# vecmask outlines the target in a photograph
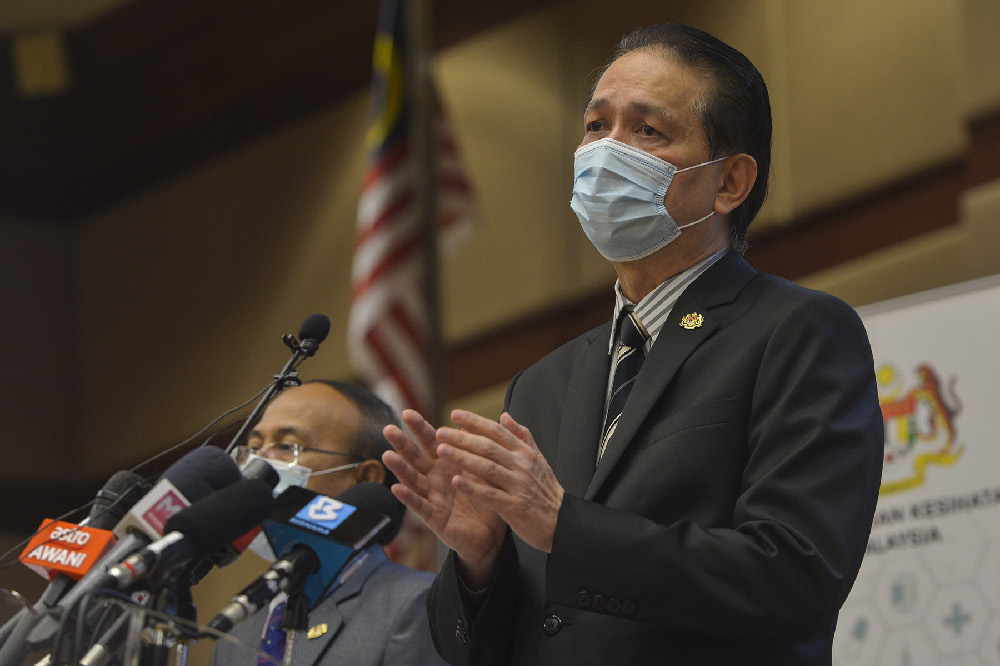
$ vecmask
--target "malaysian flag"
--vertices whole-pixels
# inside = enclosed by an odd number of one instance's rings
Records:
[[[440,418],[442,365],[438,319],[436,275],[437,244],[469,224],[472,206],[471,189],[461,170],[456,143],[447,128],[444,113],[430,84],[428,59],[413,47],[421,36],[409,28],[415,18],[405,16],[405,9],[417,10],[414,4],[405,0],[383,0],[374,50],[374,77],[371,122],[366,141],[369,157],[358,208],[356,248],[352,270],[352,301],[348,326],[348,347],[354,369],[384,399],[396,409],[414,408],[434,423]]]

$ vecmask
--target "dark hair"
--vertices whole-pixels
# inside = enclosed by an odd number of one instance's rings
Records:
[[[383,427],[391,423],[400,427],[400,420],[392,408],[367,388],[357,384],[332,380],[312,380],[305,383],[319,383],[327,385],[344,396],[356,406],[361,416],[361,422],[349,452],[362,458],[380,461],[382,453],[392,448],[382,433]],[[395,475],[385,467],[384,485],[388,487],[397,482]]]
[[[771,155],[772,123],[768,92],[762,75],[746,56],[707,32],[677,23],[665,23],[637,29],[623,37],[608,63],[599,71],[598,78],[620,57],[635,50],[658,48],[682,64],[700,70],[712,85],[705,100],[695,100],[693,111],[706,133],[710,152],[709,159],[715,159],[746,152],[757,161],[757,179],[749,195],[730,215],[731,224],[730,247],[741,253],[747,250],[747,230],[763,204],[767,194]]]

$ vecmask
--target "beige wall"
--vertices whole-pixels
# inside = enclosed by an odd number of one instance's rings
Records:
[[[306,377],[350,377],[344,338],[355,210],[361,175],[367,98],[360,95],[165,182],[89,219],[77,229],[11,220],[0,223],[2,408],[4,465],[0,478],[52,483],[61,478],[96,479],[185,438],[220,413],[250,397],[284,364],[287,354],[279,339],[314,311],[329,314],[334,327],[318,356],[302,367]],[[967,119],[1000,108],[1000,55],[995,38],[1000,16],[996,0],[844,0],[748,0],[599,2],[588,0],[560,4],[454,46],[436,59],[438,78],[479,197],[480,217],[474,236],[443,260],[441,276],[445,337],[457,342],[543,308],[612,284],[613,272],[588,244],[568,207],[572,152],[581,134],[579,115],[593,72],[622,32],[639,24],[674,18],[714,31],[757,61],[770,85],[776,125],[772,196],[757,224],[760,229],[793,223],[803,214],[880,188],[958,156],[965,147]],[[1000,271],[996,256],[998,208],[970,191],[960,226],[806,279],[857,304]],[[502,388],[469,397],[466,404],[498,414]]]
[[[1000,3],[995,0],[966,0],[961,3],[962,18],[961,22],[963,54],[963,98],[967,110],[973,116],[994,112],[1000,107],[1000,83],[998,73],[1000,66],[1000,40],[997,35],[1000,24]]]
[[[760,229],[791,222],[811,210],[860,195],[956,157],[967,142],[966,119],[1000,97],[1000,55],[982,19],[996,15],[995,4],[979,0],[894,0],[835,3],[774,0],[602,3],[589,0],[564,3],[473,38],[439,55],[435,69],[479,197],[480,218],[474,236],[443,260],[441,279],[445,337],[458,341],[610,283],[613,273],[586,241],[568,207],[572,151],[581,136],[579,112],[595,69],[619,34],[631,26],[671,17],[708,28],[748,52],[770,80],[776,123],[772,197],[757,223]],[[54,452],[74,440],[74,474],[97,476],[186,437],[220,412],[250,396],[283,364],[286,352],[278,339],[313,311],[329,313],[335,327],[319,355],[302,368],[310,376],[350,374],[344,339],[355,209],[361,171],[366,95],[361,95],[163,183],[88,220],[77,231],[9,223],[5,270],[13,272],[26,257],[45,254],[33,267],[32,290],[44,290],[28,309],[15,288],[2,307],[9,313],[5,336],[16,337],[18,314],[61,322],[60,335],[34,374],[17,344],[5,345],[21,400],[52,387],[68,401],[39,445]],[[49,477],[60,470],[28,464],[10,466],[0,475]],[[20,404],[12,413],[19,437],[28,435],[33,410]],[[935,279],[953,279],[935,269]]]
[[[997,251],[1000,246],[1000,180],[968,190],[962,198],[960,224],[925,235],[830,269],[812,274],[800,281],[804,285],[834,294],[857,307],[949,284],[971,280],[1000,272]]]
[[[895,0],[838,2],[836,12],[823,2],[748,0],[741,2],[674,3],[670,12],[660,0],[612,5],[589,1],[562,4],[467,41],[440,55],[435,68],[481,202],[479,223],[473,237],[444,259],[441,277],[445,335],[457,341],[609,283],[612,271],[586,241],[568,207],[572,151],[581,136],[579,113],[593,72],[619,34],[633,25],[673,17],[710,29],[749,52],[770,80],[777,120],[773,199],[758,222],[761,228],[785,223],[817,208],[862,194],[956,157],[964,146],[969,103],[960,86],[969,77],[963,27],[970,10],[961,2]],[[311,376],[349,374],[344,338],[354,215],[363,155],[361,143],[367,98],[360,96],[177,178],[92,219],[80,232],[78,350],[80,420],[75,427],[83,448],[129,459],[179,440],[225,408],[252,394],[282,363],[284,351],[277,338],[314,310],[329,313],[335,326],[320,355],[303,368]],[[77,462],[91,474],[108,469],[110,462],[83,455]],[[118,348],[121,366],[107,372]]]

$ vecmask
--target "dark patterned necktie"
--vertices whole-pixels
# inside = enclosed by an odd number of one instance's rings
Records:
[[[603,455],[609,442],[614,433],[633,384],[640,370],[645,357],[644,346],[647,336],[644,328],[631,310],[624,310],[621,319],[617,362],[605,422],[604,430],[599,449],[598,462]]]

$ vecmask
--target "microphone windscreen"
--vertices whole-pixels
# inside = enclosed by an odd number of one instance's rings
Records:
[[[174,531],[182,533],[191,540],[200,558],[223,547],[263,521],[274,505],[271,489],[266,483],[257,479],[241,479],[196,501],[167,520],[164,529],[164,535]]]
[[[323,342],[329,333],[331,326],[330,320],[326,315],[320,314],[313,314],[306,318],[300,327],[298,334],[298,338],[303,341],[309,339],[315,340],[317,344]]]
[[[243,465],[242,470],[242,476],[245,478],[251,478],[258,479],[269,485],[272,489],[277,486],[280,480],[280,476],[271,464],[260,458],[253,458]]]
[[[176,462],[162,474],[161,479],[166,479],[190,502],[194,502],[241,479],[242,475],[238,466],[232,458],[220,448],[206,446],[191,451]]]
[[[375,540],[381,544],[388,544],[398,533],[402,525],[405,507],[392,493],[385,485],[373,482],[362,482],[346,489],[336,497],[338,501],[387,516],[391,520],[376,535]]]
[[[100,529],[111,530],[140,499],[151,489],[151,485],[140,475],[132,471],[126,470],[114,473],[98,493],[91,508],[87,523],[88,526]]]

